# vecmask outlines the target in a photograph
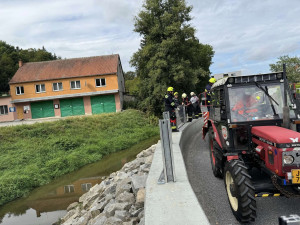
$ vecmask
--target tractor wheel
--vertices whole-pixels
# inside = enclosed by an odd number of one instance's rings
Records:
[[[251,177],[248,172],[247,168],[243,162],[239,160],[232,160],[228,162],[227,161],[224,170],[224,181],[230,205],[233,213],[237,220],[242,223],[247,223],[255,220],[256,216],[256,206],[255,193],[255,189],[251,181]]]
[[[215,177],[219,178],[223,178],[222,169],[222,161],[217,157],[216,156],[216,151],[218,151],[215,146],[216,145],[215,141],[213,137],[213,131],[210,127],[209,132],[209,143],[210,155],[212,170]]]

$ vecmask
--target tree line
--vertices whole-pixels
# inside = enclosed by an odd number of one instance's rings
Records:
[[[24,63],[29,62],[33,62],[46,61],[59,59],[61,58],[56,56],[56,55],[49,52],[43,47],[40,49],[31,48],[27,49],[24,49],[10,45],[5,42],[0,40],[0,93],[5,93],[9,91],[9,82],[10,80],[16,72],[19,67],[18,64],[19,60],[22,60]]]

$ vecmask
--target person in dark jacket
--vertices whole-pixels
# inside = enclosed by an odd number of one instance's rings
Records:
[[[178,92],[175,92],[174,95],[174,99],[175,107],[178,107],[180,105],[180,101],[178,97]]]
[[[174,100],[173,91],[173,87],[168,87],[167,92],[164,99],[165,105],[165,111],[167,111],[169,112],[171,125],[172,131],[176,131],[177,130],[176,123],[176,115],[175,110],[176,106]]]
[[[208,111],[210,111],[211,99],[211,91],[210,93],[212,85],[216,82],[216,79],[214,78],[210,78],[209,82],[210,83],[206,85],[205,90],[207,102],[207,107]]]
[[[188,121],[191,122],[192,120],[193,107],[191,103],[189,98],[188,97],[186,93],[183,93],[182,96],[182,104],[185,105],[187,116],[188,114]]]

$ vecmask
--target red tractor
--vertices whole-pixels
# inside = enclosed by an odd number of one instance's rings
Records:
[[[224,179],[225,186],[232,211],[237,220],[243,223],[254,221],[256,217],[256,197],[275,196],[300,197],[300,111],[290,91],[285,72],[233,77],[227,77],[217,81],[211,89],[212,100],[207,125],[203,127],[203,135],[209,134],[209,143],[212,169],[215,176]]]

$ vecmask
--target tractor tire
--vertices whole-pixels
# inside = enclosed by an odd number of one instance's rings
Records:
[[[222,160],[218,157],[216,157],[216,151],[218,151],[216,147],[217,144],[213,137],[214,136],[212,128],[210,128],[208,132],[209,132],[209,141],[210,157],[212,169],[214,176],[218,178],[223,178],[222,169]]]
[[[247,168],[243,162],[239,160],[230,160],[232,161],[227,161],[224,170],[224,178],[225,188],[227,192],[228,198],[230,205],[232,211],[237,220],[242,223],[247,223],[255,221],[256,215],[256,210],[255,189],[252,184],[251,177],[248,172]]]

